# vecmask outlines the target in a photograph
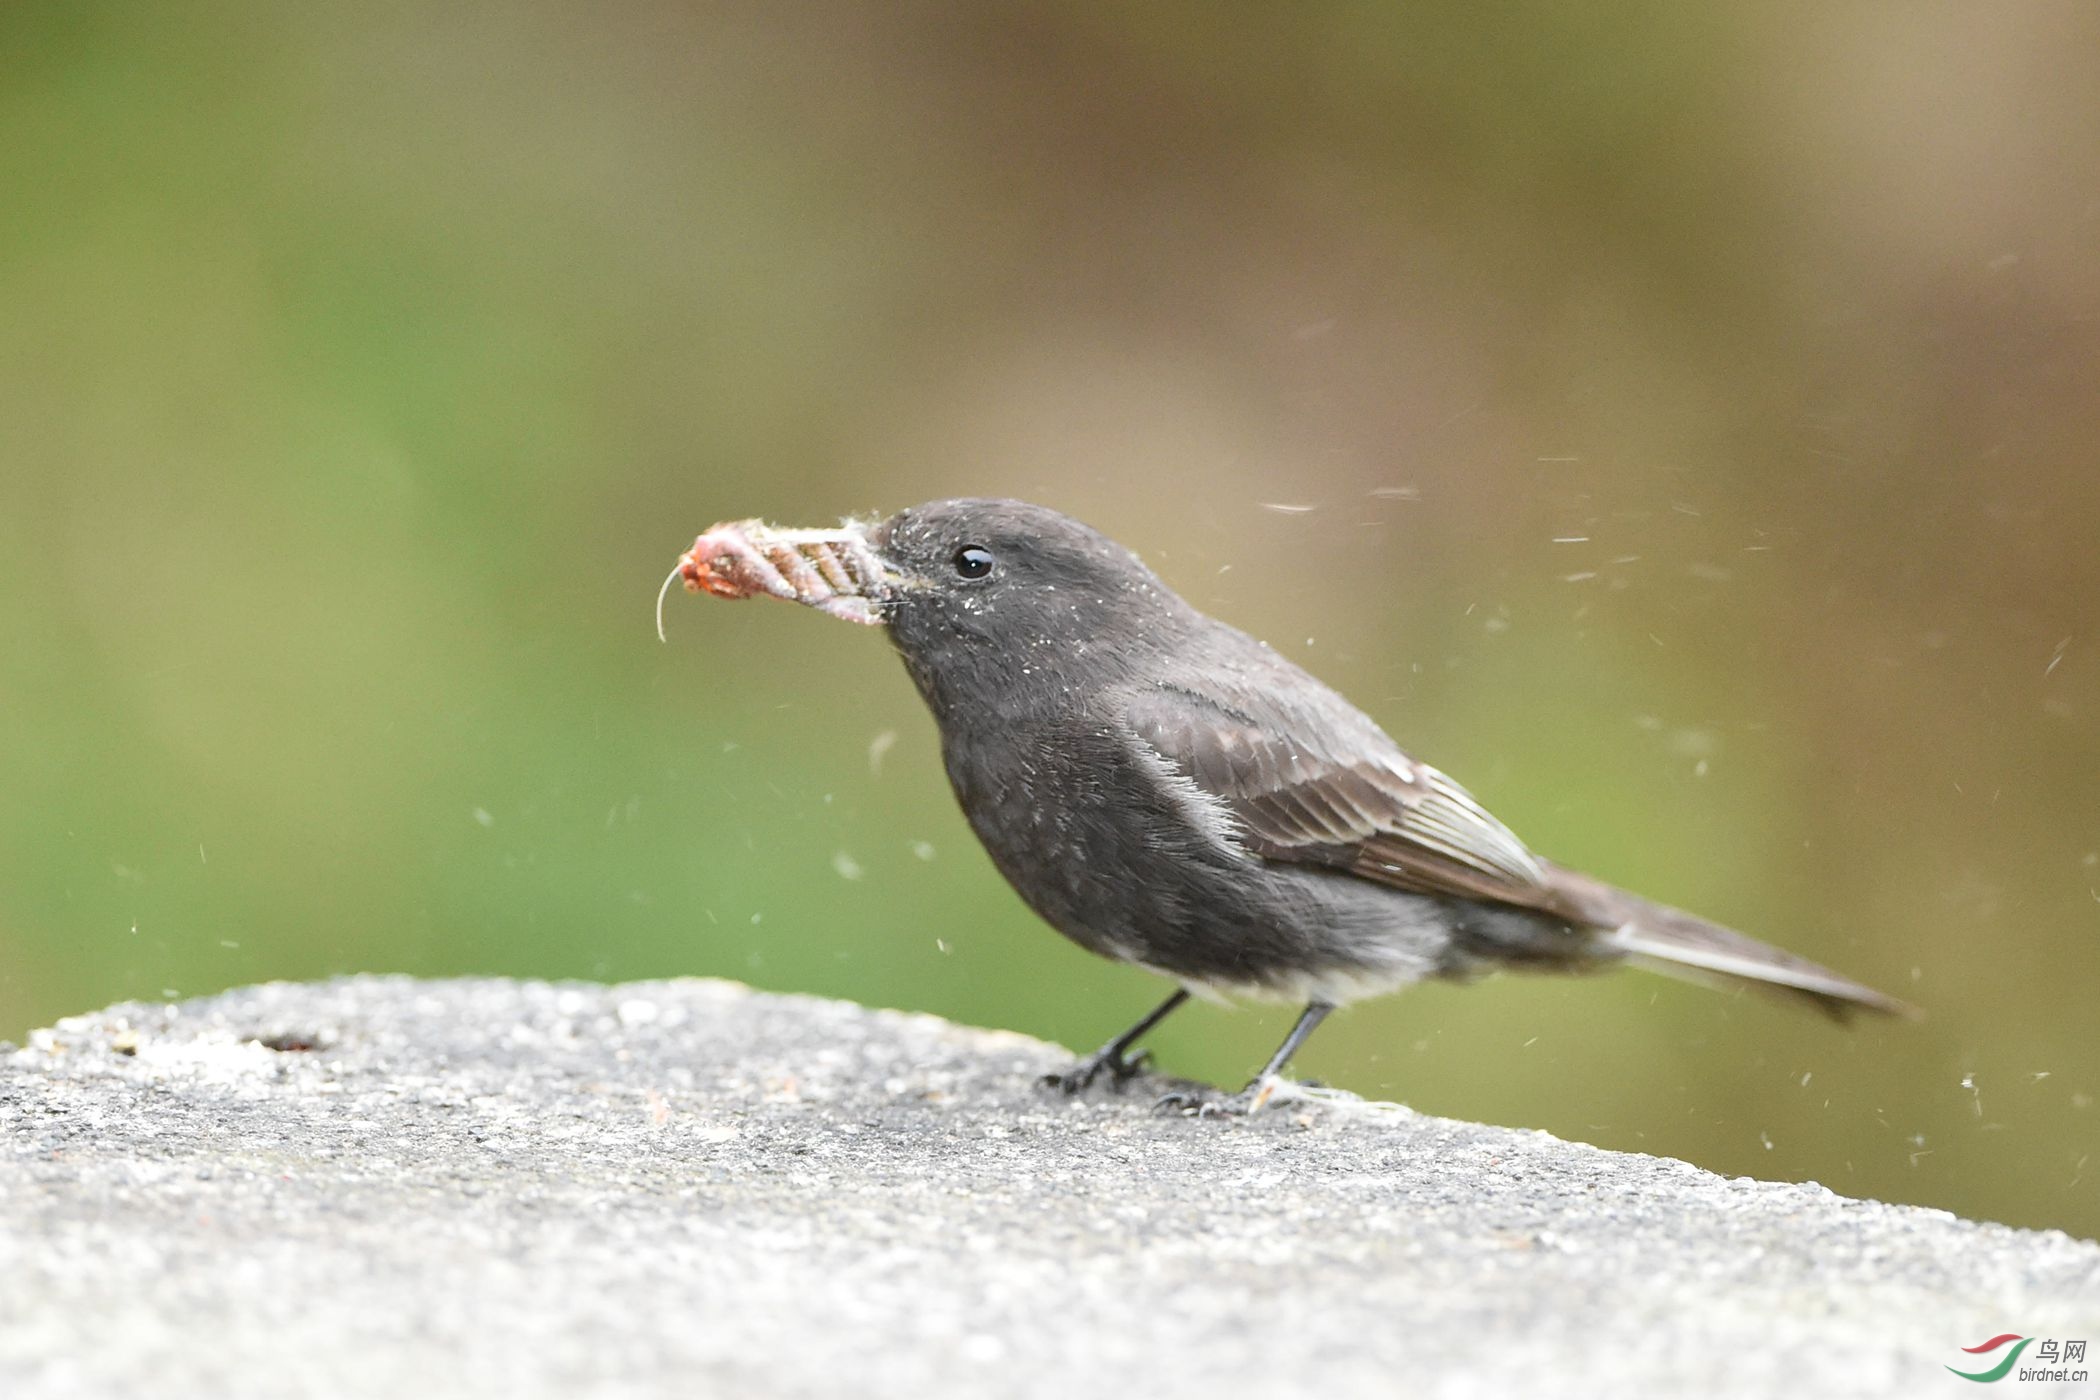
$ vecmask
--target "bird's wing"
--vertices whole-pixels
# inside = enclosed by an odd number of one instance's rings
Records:
[[[1326,688],[1294,673],[1291,684],[1163,685],[1128,694],[1123,713],[1133,736],[1233,815],[1249,848],[1267,859],[1321,864],[1410,891],[1481,898],[1536,907],[1550,900],[1545,869],[1517,837],[1448,776],[1408,757],[1374,723]]]

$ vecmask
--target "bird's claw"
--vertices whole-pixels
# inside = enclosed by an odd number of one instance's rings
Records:
[[[1159,1096],[1154,1102],[1154,1111],[1161,1114],[1179,1113],[1185,1115],[1200,1115],[1211,1101],[1209,1097],[1199,1091],[1176,1090]]]
[[[1247,1117],[1261,1111],[1284,1081],[1274,1077],[1264,1077],[1254,1081],[1236,1094],[1216,1096],[1197,1090],[1179,1090],[1170,1092],[1155,1099],[1154,1110],[1161,1113],[1174,1113],[1201,1118],[1220,1117]]]
[[[1120,1093],[1128,1082],[1145,1072],[1151,1061],[1150,1051],[1141,1050],[1127,1057],[1105,1049],[1076,1062],[1068,1071],[1047,1073],[1039,1081],[1045,1087],[1056,1089],[1067,1095],[1076,1095],[1089,1087],[1105,1072],[1109,1075],[1111,1088]]]

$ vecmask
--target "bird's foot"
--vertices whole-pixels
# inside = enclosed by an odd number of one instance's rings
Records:
[[[1155,1101],[1155,1110],[1162,1113],[1175,1113],[1195,1117],[1246,1117],[1261,1111],[1281,1089],[1288,1089],[1287,1081],[1275,1076],[1262,1076],[1231,1096],[1207,1094],[1200,1090],[1177,1090],[1164,1095]]]
[[[1106,1072],[1110,1077],[1110,1086],[1119,1093],[1131,1079],[1144,1073],[1151,1060],[1150,1052],[1141,1050],[1127,1057],[1115,1051],[1113,1047],[1105,1048],[1078,1061],[1066,1072],[1044,1074],[1039,1082],[1044,1086],[1058,1090],[1067,1095],[1076,1095],[1089,1087]]]

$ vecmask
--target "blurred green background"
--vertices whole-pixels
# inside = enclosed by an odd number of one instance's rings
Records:
[[[2100,985],[2100,12],[2089,6],[1292,5],[1255,13],[1201,5],[15,4],[0,21],[0,1038],[109,1001],[359,971],[622,979],[705,973],[1012,1027],[1089,1049],[1161,995],[1148,976],[1089,959],[1038,924],[999,882],[951,806],[929,722],[880,637],[798,609],[673,599],[667,648],[649,622],[656,584],[702,526],[745,514],[810,524],[952,494],[1016,494],[1072,511],[1135,547],[1194,600],[1309,664],[1555,857],[1786,944],[1930,1008],[1926,1023],[1858,1028],[1643,976],[1426,988],[1338,1016],[1298,1064],[1306,1075],[1444,1112],[2014,1222],[2100,1234],[2094,1023]],[[1288,1010],[1196,1008],[1156,1039],[1166,1068],[1235,1083],[1281,1038]]]

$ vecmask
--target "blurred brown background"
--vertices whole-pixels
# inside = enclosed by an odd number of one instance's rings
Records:
[[[1309,664],[1553,856],[1783,943],[1927,1006],[1929,1021],[1843,1032],[1783,1008],[1638,976],[1425,989],[1337,1017],[1299,1070],[1415,1106],[2015,1222],[2100,1232],[2094,1012],[2100,1004],[2100,12],[2089,6],[1292,5],[112,5],[13,3],[0,19],[0,1038],[107,1001],[364,970],[605,978],[716,974],[1013,1027],[1089,1048],[1158,997],[1151,978],[1091,960],[1040,926],[1000,884],[951,808],[926,717],[879,638],[791,608],[674,602],[666,649],[648,620],[655,585],[700,527],[742,514],[810,524],[960,493],[1021,495],[1072,511],[1137,548],[1191,598]],[[1237,1082],[1282,1035],[1288,1011],[1197,1009],[1157,1038],[1166,1068]]]

